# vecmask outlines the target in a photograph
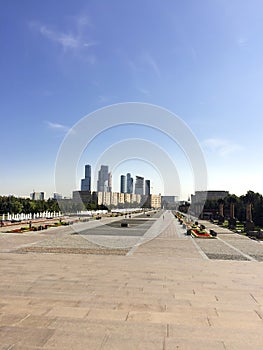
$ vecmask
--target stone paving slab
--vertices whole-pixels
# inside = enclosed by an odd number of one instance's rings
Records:
[[[35,243],[39,244],[42,239],[52,240],[51,237],[33,236],[22,239],[1,240],[0,256],[0,349],[18,350],[91,349],[144,349],[158,350],[177,349],[242,349],[263,349],[262,331],[263,327],[263,265],[257,261],[205,260],[191,240],[172,222],[159,236],[136,248],[130,256],[70,254],[15,253],[22,246]],[[70,246],[70,235],[66,243]]]

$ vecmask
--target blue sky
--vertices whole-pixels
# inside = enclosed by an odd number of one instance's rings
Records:
[[[115,0],[67,1],[12,0],[0,2],[0,40],[1,44],[0,67],[1,162],[0,169],[0,194],[27,195],[33,190],[46,192],[49,197],[54,191],[54,167],[58,150],[68,130],[84,116],[102,107],[112,104],[131,101],[151,103],[166,108],[180,117],[191,129],[203,149],[208,169],[209,189],[225,189],[237,194],[243,194],[249,189],[263,193],[262,135],[263,89],[263,3],[259,0],[209,0],[163,1],[159,0],[127,1]],[[89,163],[95,166],[96,154],[120,139],[118,132],[112,132],[100,137],[80,159],[77,182],[82,175],[82,164]],[[173,157],[172,145],[148,130],[143,130],[143,137],[158,143]],[[150,172],[139,162],[126,171],[141,174]],[[188,180],[182,188],[182,198],[186,198],[194,189]],[[155,176],[155,193],[163,187]],[[116,179],[126,167],[122,166],[116,173]],[[178,162],[178,174],[183,171]],[[188,174],[181,174],[181,178],[189,178]],[[116,181],[116,190],[120,187]]]

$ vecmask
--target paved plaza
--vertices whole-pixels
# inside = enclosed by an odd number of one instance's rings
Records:
[[[0,349],[11,350],[41,349],[45,350],[64,349],[112,350],[123,349],[132,350],[219,349],[235,350],[263,349],[263,244],[227,230],[221,232],[215,240],[194,239],[188,236],[170,212],[132,218],[127,228],[123,228],[120,221],[107,218],[97,222],[82,223],[67,227],[50,229],[44,232],[16,234],[0,233]]]

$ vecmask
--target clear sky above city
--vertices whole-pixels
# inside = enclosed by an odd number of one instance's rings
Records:
[[[132,1],[112,0],[70,1],[10,0],[0,2],[0,38],[1,44],[0,67],[0,99],[1,131],[0,194],[28,195],[33,191],[45,191],[49,197],[56,191],[54,184],[54,169],[58,150],[66,134],[81,118],[98,109],[113,104],[127,102],[144,102],[160,106],[173,112],[187,124],[199,142],[205,157],[208,174],[208,189],[225,190],[241,195],[250,190],[263,193],[262,131],[263,121],[263,2],[259,0],[184,0],[136,0]],[[194,189],[184,160],[177,147],[157,131],[135,126],[130,130],[125,126],[99,135],[80,157],[77,172],[77,184],[84,173],[84,164],[91,164],[94,169],[97,161],[107,149],[124,138],[137,137],[159,145],[175,162],[182,186],[181,198],[185,200]],[[115,166],[113,184],[114,190],[119,191],[119,175],[126,172],[147,177],[153,176],[152,185],[155,194],[163,190],[162,180],[147,161],[132,159]]]

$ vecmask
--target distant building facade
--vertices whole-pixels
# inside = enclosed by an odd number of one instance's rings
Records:
[[[151,208],[156,209],[160,209],[161,207],[161,196],[160,194],[158,195],[151,194],[149,197],[150,197],[150,204]]]
[[[85,165],[85,175],[84,179],[81,179],[81,191],[91,191],[91,166],[89,165]]]
[[[125,193],[117,192],[98,192],[97,195],[97,200],[98,198],[97,204],[100,205],[104,205],[110,207],[133,207],[134,205],[139,206],[141,205],[143,196],[139,195]]]
[[[112,174],[110,171],[108,174],[108,191],[106,192],[112,192]]]
[[[162,208],[167,209],[175,209],[179,203],[179,198],[178,196],[174,196],[169,195],[165,196],[161,196],[161,204]]]
[[[62,198],[62,194],[56,193],[53,194],[53,199],[57,200],[61,200]]]
[[[203,218],[204,213],[203,211],[203,207],[207,199],[208,200],[213,200],[217,201],[221,199],[223,199],[228,196],[229,192],[228,191],[218,190],[209,190],[207,191],[197,191],[196,190],[195,195],[191,195],[191,205],[190,209],[192,214],[200,216],[200,218]]]
[[[97,205],[98,201],[97,193],[96,192],[86,191],[73,191],[72,198],[73,202],[76,204],[83,204],[84,206],[93,203]]]
[[[145,180],[145,194],[146,196],[150,195],[150,180]]]
[[[144,195],[144,177],[138,176],[136,176],[135,189],[135,194]]]
[[[228,196],[229,192],[228,191],[220,190],[210,190],[206,191],[196,191],[194,195],[191,195],[191,204],[201,203],[202,202],[206,200],[216,200],[223,199]]]
[[[130,194],[134,193],[133,192],[133,178],[132,178],[130,173],[127,173],[126,178],[126,192]]]
[[[45,198],[45,193],[43,192],[34,192],[36,191],[32,192],[30,195],[30,198],[33,200],[44,200]]]
[[[126,193],[126,177],[125,175],[121,175],[120,178],[120,193]]]
[[[101,165],[101,169],[98,172],[97,188],[97,192],[110,192],[109,189],[109,170],[107,165]]]

